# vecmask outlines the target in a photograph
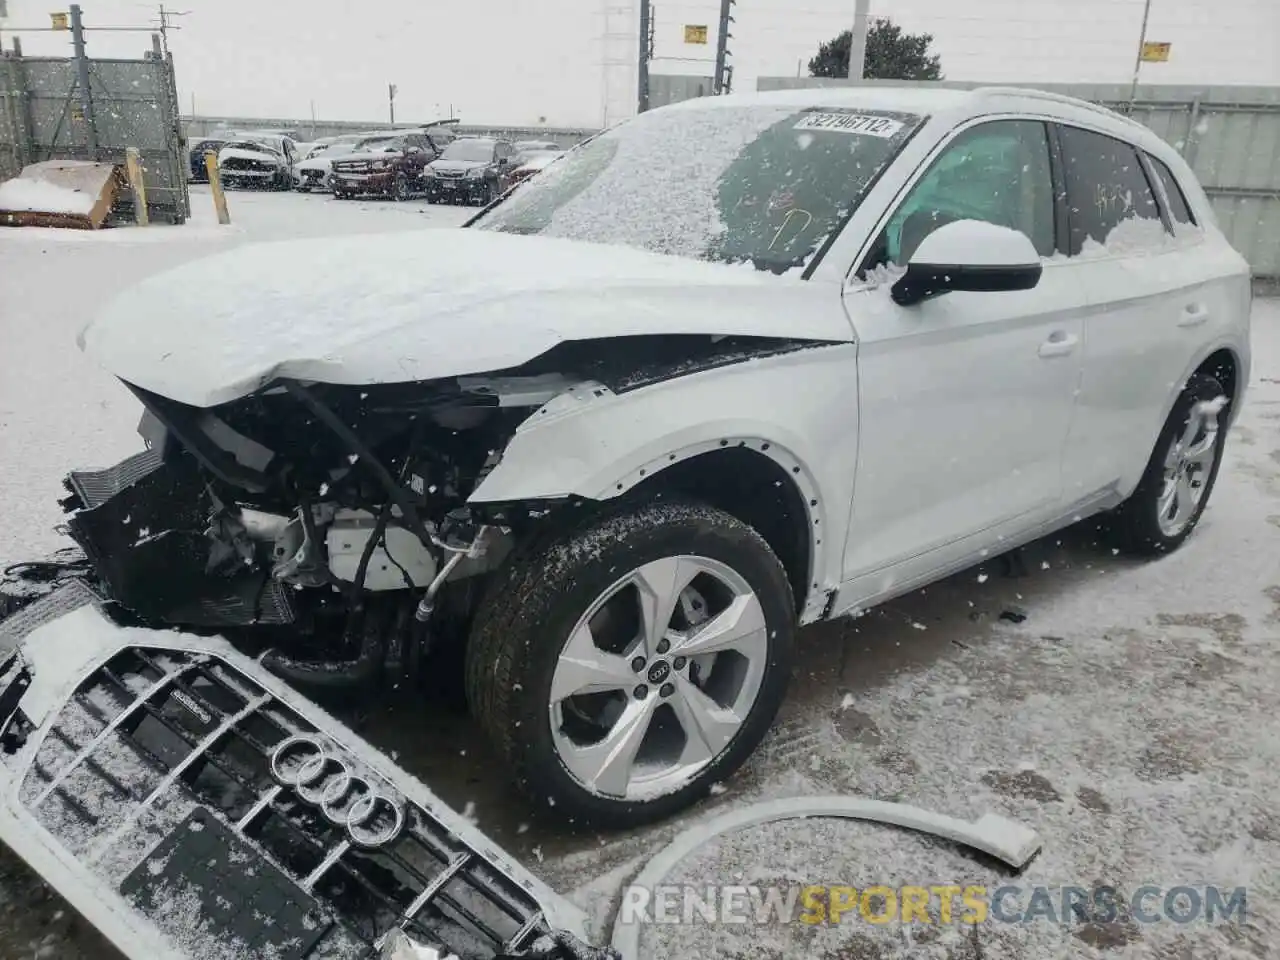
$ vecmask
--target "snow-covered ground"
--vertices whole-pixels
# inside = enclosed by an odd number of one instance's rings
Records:
[[[701,888],[708,884],[958,885],[1139,888],[1214,885],[1248,888],[1246,923],[985,924],[973,931],[954,925],[875,926],[849,916],[841,926],[705,924],[657,927],[643,936],[646,958],[859,958],[1264,958],[1278,955],[1280,904],[1280,634],[1280,302],[1258,301],[1254,319],[1254,379],[1212,502],[1199,530],[1181,551],[1156,563],[1139,564],[1117,558],[1086,530],[1072,530],[1027,548],[1024,576],[1006,576],[998,563],[964,573],[855,619],[817,626],[803,634],[801,666],[780,724],[751,765],[712,802],[678,822],[624,837],[583,835],[534,824],[467,722],[445,709],[406,700],[358,718],[364,732],[546,878],[607,922],[620,888],[674,832],[711,811],[761,798],[838,792],[907,802],[970,820],[995,810],[1038,829],[1045,849],[1018,879],[948,845],[871,824],[800,823],[755,829],[711,845],[679,868],[675,880]],[[232,194],[233,228],[217,228],[206,193],[200,192],[193,226],[97,236],[30,230],[0,231],[0,563],[38,554],[56,542],[58,481],[70,466],[111,463],[136,449],[137,403],[75,350],[75,335],[102,300],[133,280],[208,252],[251,240],[456,225],[470,212],[420,204],[340,203],[321,197]],[[102,958],[108,952],[11,860],[0,856],[0,957]]]

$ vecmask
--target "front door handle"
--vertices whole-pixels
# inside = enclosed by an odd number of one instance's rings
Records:
[[[1199,303],[1185,305],[1178,323],[1178,327],[1187,328],[1198,326],[1206,322],[1210,315],[1207,307]]]
[[[1072,354],[1079,342],[1078,336],[1060,331],[1056,331],[1039,347],[1038,354],[1040,358],[1055,358]]]

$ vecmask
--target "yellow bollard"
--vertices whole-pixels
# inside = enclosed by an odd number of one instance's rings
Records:
[[[134,196],[135,214],[136,223],[140,226],[145,226],[149,224],[149,216],[145,185],[139,152],[137,148],[129,147],[126,151],[126,172]]]
[[[231,223],[225,195],[220,179],[216,153],[212,151],[206,151],[204,155],[205,163],[219,224],[226,225]]]

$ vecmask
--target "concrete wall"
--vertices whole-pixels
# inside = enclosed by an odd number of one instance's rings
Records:
[[[711,77],[657,74],[650,76],[650,108],[652,109],[695,98],[712,95],[713,81]]]

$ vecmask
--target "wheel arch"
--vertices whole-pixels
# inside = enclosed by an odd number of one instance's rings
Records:
[[[684,495],[722,510],[756,530],[769,545],[785,569],[793,594],[797,616],[803,616],[810,593],[819,586],[812,578],[816,555],[823,545],[821,501],[816,490],[806,480],[804,469],[785,449],[770,457],[775,446],[764,440],[740,438],[735,441],[719,441],[671,460],[671,455],[654,465],[655,469],[631,487],[627,495],[640,498],[659,497],[667,493]]]
[[[1232,424],[1239,411],[1249,372],[1247,354],[1238,343],[1231,341],[1218,341],[1206,344],[1195,353],[1179,380],[1175,382],[1163,407],[1156,431],[1162,428],[1179,396],[1190,378],[1198,374],[1206,374],[1216,377],[1227,392],[1230,403],[1230,415]]]
[[[803,624],[823,617],[834,584],[827,584],[840,560],[842,545],[827,535],[840,524],[833,518],[817,478],[790,444],[753,432],[726,429],[713,437],[695,440],[687,437],[658,445],[662,453],[638,452],[627,458],[614,458],[604,471],[582,474],[553,493],[545,487],[535,495],[537,479],[526,474],[522,483],[510,483],[517,466],[530,467],[523,456],[504,461],[472,494],[471,503],[574,497],[601,503],[673,493],[693,497],[727,512],[755,529],[769,543],[785,569],[794,594],[798,618]]]
[[[1169,393],[1160,411],[1158,420],[1151,427],[1151,445],[1145,456],[1149,457],[1154,450],[1159,435],[1189,380],[1197,374],[1206,374],[1216,377],[1226,390],[1229,400],[1227,430],[1233,425],[1242,405],[1241,402],[1249,374],[1248,355],[1238,342],[1231,340],[1209,342],[1195,353],[1178,380],[1170,384]],[[1122,488],[1127,496],[1137,485],[1147,464],[1145,457],[1140,464],[1135,463],[1131,473],[1126,475]]]

